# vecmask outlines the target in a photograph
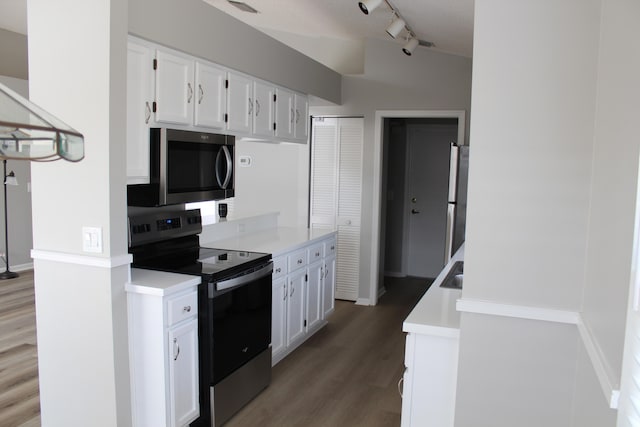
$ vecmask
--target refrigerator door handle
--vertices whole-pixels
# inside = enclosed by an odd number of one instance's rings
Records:
[[[447,209],[446,233],[445,250],[445,264],[448,263],[452,256],[453,242],[454,234],[454,230],[456,211],[456,205],[453,203],[449,203]]]
[[[448,202],[456,202],[457,192],[458,165],[459,161],[459,147],[455,143],[451,143],[450,160],[449,179],[448,198]]]

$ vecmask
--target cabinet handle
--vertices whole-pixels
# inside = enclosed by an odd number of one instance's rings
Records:
[[[258,117],[260,112],[260,104],[258,99],[255,100],[255,105],[256,117]]]
[[[251,98],[248,98],[248,102],[249,106],[248,115],[252,115],[253,113],[253,102]]]
[[[298,259],[297,262],[297,264],[302,264],[303,262],[303,260],[302,259]]]
[[[299,110],[296,110],[295,113],[295,123],[298,124],[299,122],[300,115]]]
[[[398,384],[397,386],[400,397],[403,398],[403,384],[404,376],[402,376],[398,382]]]
[[[149,101],[145,102],[145,124],[148,124],[151,116],[151,108],[149,102],[147,102]]]
[[[291,286],[290,297],[292,297],[294,293],[295,289],[294,284],[293,286],[293,282],[291,282]]]
[[[335,251],[335,247],[333,244],[330,249],[333,251],[334,249]]]
[[[291,108],[291,124],[293,124],[294,123],[295,115],[293,108]]]
[[[276,268],[275,272],[277,273],[281,273],[281,268],[277,267],[279,268]]]
[[[320,255],[320,252],[316,252],[315,255],[317,257],[321,256]]]
[[[174,347],[174,361],[176,361],[180,353],[180,348],[178,343],[177,345],[177,338],[175,338],[173,339]]]
[[[324,269],[324,277],[326,278],[328,274],[329,271],[327,266],[325,264]]]
[[[189,313],[191,310],[191,306],[189,305],[184,307],[183,308],[183,312],[185,312]]]
[[[189,84],[188,82],[188,97],[187,102],[190,104],[193,97],[193,89],[190,82]]]
[[[283,300],[286,300],[287,294],[286,288],[286,284],[287,283],[283,284]]]
[[[204,92],[201,84],[199,84],[198,87],[199,91],[199,95],[198,104],[201,104],[202,100],[203,100]]]

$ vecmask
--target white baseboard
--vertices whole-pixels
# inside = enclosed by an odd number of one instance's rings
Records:
[[[23,271],[32,270],[33,268],[33,263],[31,262],[32,263],[28,263],[10,266],[10,270],[15,272],[19,272]]]
[[[371,305],[370,299],[368,298],[357,298],[355,302],[356,305],[369,306]]]

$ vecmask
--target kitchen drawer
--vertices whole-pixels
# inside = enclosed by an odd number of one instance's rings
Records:
[[[303,249],[292,253],[288,255],[288,272],[294,271],[307,265],[307,249]]]
[[[313,263],[322,259],[324,251],[323,244],[319,243],[308,248],[308,256],[309,264],[313,264]]]
[[[197,291],[189,292],[189,293],[174,297],[167,300],[168,316],[168,326],[171,326],[185,319],[197,316]]]
[[[287,271],[287,258],[285,257],[276,257],[278,258],[273,258],[273,270],[272,279],[275,280],[285,275]]]
[[[336,240],[337,239],[333,238],[324,242],[324,256],[327,257],[334,255],[335,255],[336,251]]]

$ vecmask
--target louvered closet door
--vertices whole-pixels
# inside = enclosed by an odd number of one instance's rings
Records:
[[[315,118],[313,124],[311,194],[311,227],[315,229],[337,229],[336,286],[336,298],[355,301],[358,297],[360,254],[361,192],[362,169],[363,118]]]

